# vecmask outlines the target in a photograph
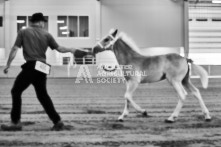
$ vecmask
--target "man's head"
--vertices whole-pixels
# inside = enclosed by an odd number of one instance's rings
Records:
[[[42,13],[38,12],[40,13],[34,13],[31,18],[30,21],[33,23],[38,23],[43,27],[44,27],[44,23],[48,21],[44,18],[44,17]]]

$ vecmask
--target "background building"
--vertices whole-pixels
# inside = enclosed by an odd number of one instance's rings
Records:
[[[10,50],[14,42],[18,30],[29,26],[29,19],[32,14],[36,12],[43,12],[48,22],[45,28],[53,35],[59,44],[66,46],[70,46],[84,48],[90,50],[102,36],[106,35],[111,28],[116,28],[120,31],[126,32],[137,44],[140,48],[157,47],[171,47],[179,49],[183,49],[186,56],[190,51],[190,57],[196,59],[198,64],[221,64],[216,58],[220,52],[220,18],[220,4],[215,4],[210,0],[138,0],[140,1],[132,0],[60,0],[0,0],[0,65],[4,65],[7,59]],[[47,53],[48,59],[48,63],[54,65],[63,65],[68,63],[68,61],[72,61],[72,54],[61,54],[55,51],[49,49]],[[107,59],[113,61],[113,54],[107,52],[97,57],[97,61],[101,61]],[[22,50],[19,50],[18,54],[12,65],[21,65],[24,61],[22,54]],[[96,63],[95,59],[81,59],[77,62],[91,64]],[[202,62],[209,60],[208,62]],[[211,68],[210,66],[205,68]]]

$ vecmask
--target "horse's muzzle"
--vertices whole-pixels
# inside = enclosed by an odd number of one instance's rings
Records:
[[[92,53],[93,51],[93,55],[95,55],[100,52],[104,51],[106,49],[104,49],[97,45],[97,46],[94,47]]]

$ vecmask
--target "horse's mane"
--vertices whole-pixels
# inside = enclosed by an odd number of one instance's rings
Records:
[[[138,47],[134,41],[135,40],[133,40],[125,34],[126,33],[121,32],[118,37],[118,39],[120,39],[126,44],[134,51],[139,54],[142,55],[140,48]]]

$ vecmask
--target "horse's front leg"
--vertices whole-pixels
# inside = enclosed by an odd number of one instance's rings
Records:
[[[136,110],[139,112],[140,112],[144,115],[147,115],[146,110],[141,108],[140,106],[133,101],[133,93],[136,89],[138,86],[138,82],[136,81],[128,81],[126,84],[127,87],[125,95],[125,106],[124,111],[120,117],[118,119],[119,121],[123,121],[124,117],[129,114],[128,107],[129,103],[131,103],[131,104],[135,109]]]

